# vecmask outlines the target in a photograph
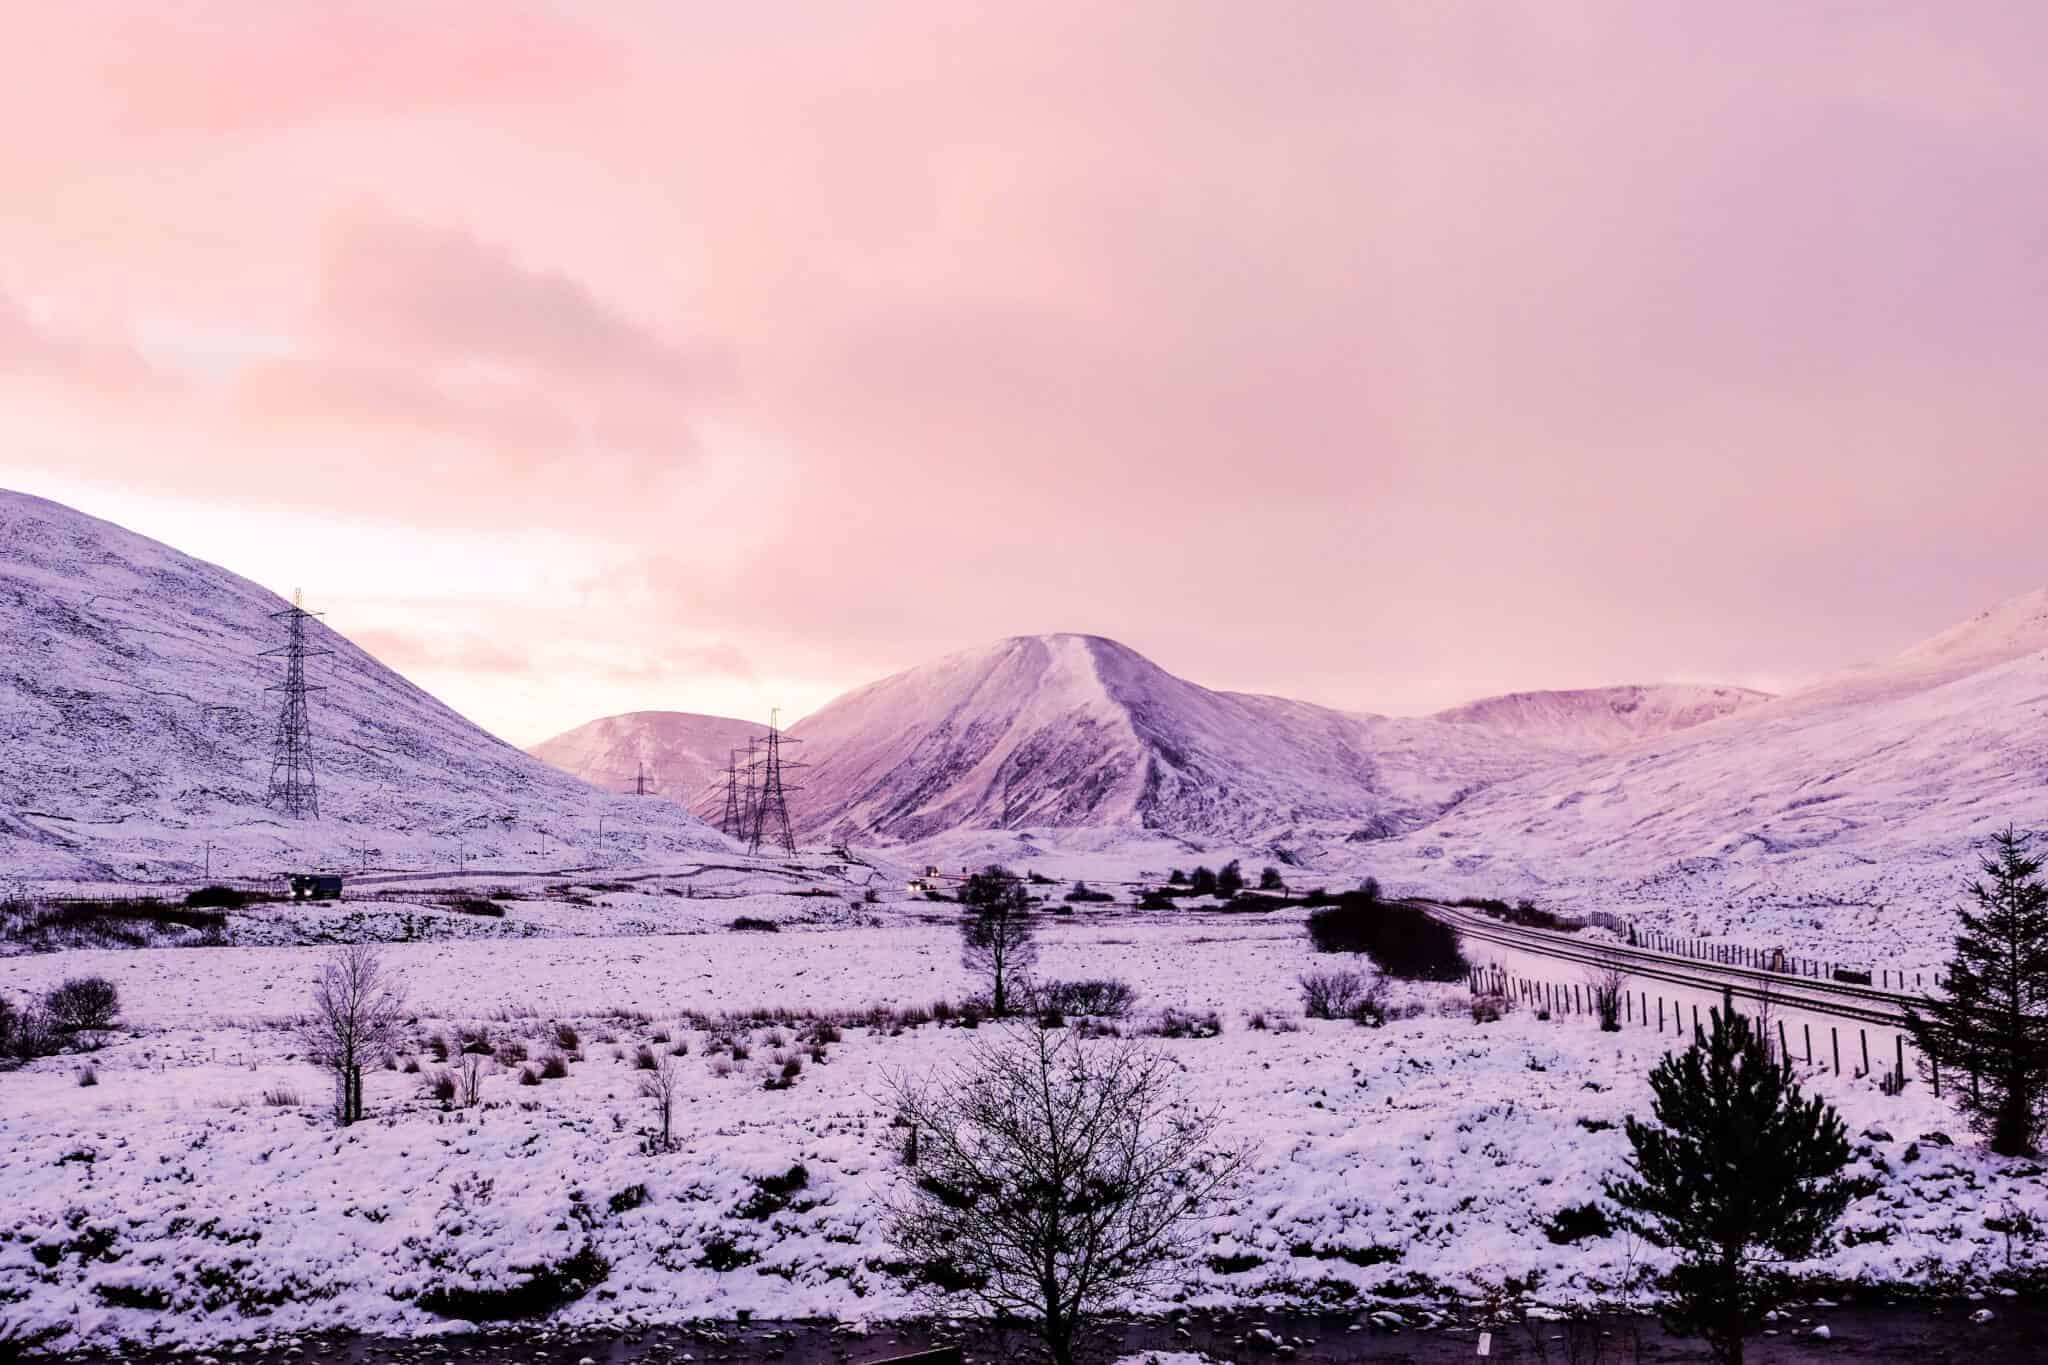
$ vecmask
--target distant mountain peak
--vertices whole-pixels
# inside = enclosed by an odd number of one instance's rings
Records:
[[[792,727],[810,764],[798,819],[809,827],[843,837],[919,838],[954,829],[1113,826],[1246,839],[1309,825],[1353,830],[1407,825],[1429,816],[1457,793],[1523,771],[1544,758],[1517,740],[1424,721],[1388,721],[1275,698],[1214,691],[1174,676],[1126,645],[1094,634],[1014,636],[952,654],[855,689]]]

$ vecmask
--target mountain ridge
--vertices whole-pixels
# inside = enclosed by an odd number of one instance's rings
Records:
[[[274,615],[289,605],[259,584],[110,522],[34,495],[0,489],[0,739],[10,760],[0,767],[0,851],[14,874],[71,878],[197,875],[203,866],[254,876],[301,864],[455,865],[476,856],[518,856],[534,843],[596,849],[592,831],[602,813],[614,847],[711,849],[725,841],[688,815],[602,794],[481,729],[319,620],[308,623],[309,644],[332,652],[311,658],[313,742],[321,818],[293,822],[265,808],[280,661],[263,655],[282,641]]]

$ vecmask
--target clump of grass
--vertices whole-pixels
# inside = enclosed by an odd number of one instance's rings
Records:
[[[541,1077],[532,1066],[528,1065],[521,1068],[518,1083],[522,1086],[538,1086],[541,1082]]]
[[[302,1100],[296,1091],[286,1086],[278,1086],[265,1091],[262,1096],[262,1100],[265,1105],[275,1107],[299,1107]]]
[[[558,1052],[549,1054],[543,1061],[540,1074],[543,1079],[562,1079],[568,1076],[568,1068],[564,1055]]]
[[[636,1069],[646,1071],[655,1071],[658,1067],[658,1061],[653,1051],[650,1047],[643,1045],[636,1049],[634,1057],[634,1065]]]
[[[563,1052],[574,1052],[580,1049],[582,1039],[576,1028],[570,1024],[558,1022],[555,1026],[555,1039],[556,1047]]]
[[[1192,1038],[1210,1038],[1219,1036],[1223,1028],[1221,1018],[1215,1010],[1198,1013],[1168,1006],[1143,1032],[1150,1035],[1169,1039]]]
[[[97,1069],[89,1063],[79,1069],[77,1073],[77,1084],[81,1087],[93,1087],[99,1084]]]

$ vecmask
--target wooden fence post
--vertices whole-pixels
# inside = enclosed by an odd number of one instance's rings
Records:
[[[1806,1063],[1810,1066],[1813,1061],[1813,1053],[1810,1022],[1802,1025],[1805,1038]]]
[[[1831,1042],[1833,1057],[1834,1072],[1838,1077],[1841,1073],[1839,1057],[1839,1029],[1835,1026],[1830,1026]]]

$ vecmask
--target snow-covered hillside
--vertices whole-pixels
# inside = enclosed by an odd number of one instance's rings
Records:
[[[638,711],[594,720],[529,748],[531,755],[592,785],[610,791],[633,791],[642,771],[655,792],[692,809],[705,809],[704,794],[716,784],[720,784],[731,750],[745,750],[749,739],[766,732],[762,724],[729,718],[670,711]],[[723,788],[711,793],[710,808],[715,816]]]
[[[1425,820],[1471,790],[1558,760],[1556,753],[1472,726],[1352,714],[1272,697],[1212,691],[1174,677],[1121,644],[1097,637],[1064,634],[1013,638],[941,659],[850,692],[792,728],[809,763],[796,813],[806,829],[843,838],[912,840],[951,830],[1108,826],[1240,839],[1279,838],[1312,826],[1336,838],[1382,836]]]
[[[1477,795],[1433,825],[1373,851],[1382,868],[1446,890],[1483,888],[1501,895],[1533,890],[1587,906],[1659,906],[1700,915],[1707,927],[1750,919],[1769,932],[1825,933],[1843,957],[1887,955],[1911,945],[1927,952],[1951,931],[1947,910],[1975,868],[1973,848],[1995,828],[2048,829],[2048,591],[2011,600],[1876,667],[1858,670],[1710,723],[1575,766],[1535,773]]]
[[[0,842],[0,874],[37,879],[197,875],[210,856],[215,874],[263,876],[306,862],[404,867],[515,859],[544,846],[558,864],[580,851],[598,857],[597,821],[605,818],[604,849],[651,853],[726,847],[718,835],[670,804],[602,794],[485,733],[324,625],[312,624],[308,644],[333,652],[308,660],[313,738],[322,819],[295,823],[266,808],[279,660],[261,655],[282,642],[280,597],[230,572],[61,505],[0,490]]]
[[[1438,713],[1433,719],[1449,723],[1471,725],[1545,746],[1577,753],[1605,753],[1644,739],[1673,734],[1772,699],[1770,694],[1736,687],[1683,684],[1659,684],[1571,690],[1518,692],[1486,698]]]

